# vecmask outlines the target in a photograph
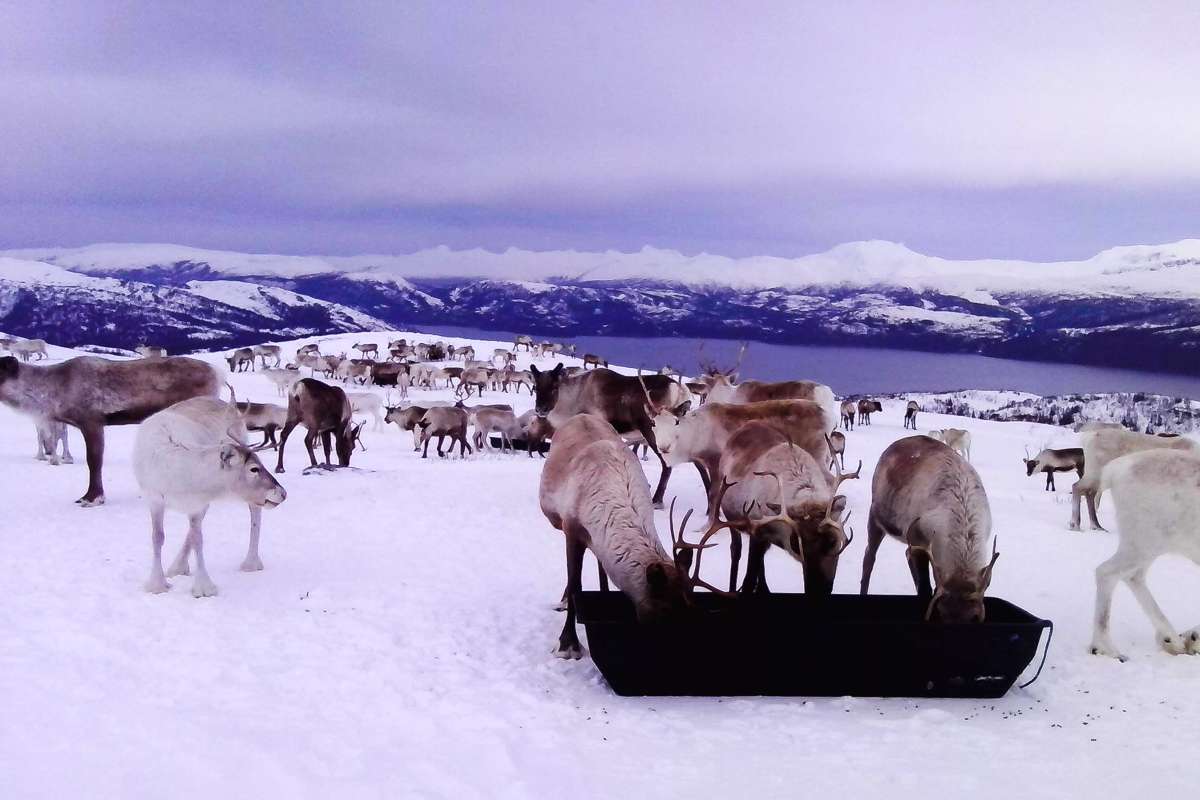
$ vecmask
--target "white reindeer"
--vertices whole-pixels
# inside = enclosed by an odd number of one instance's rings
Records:
[[[1200,625],[1179,635],[1154,599],[1145,581],[1150,565],[1162,554],[1179,554],[1200,565],[1200,454],[1185,451],[1152,449],[1128,454],[1113,460],[1104,467],[1100,480],[1100,491],[1111,490],[1116,510],[1119,538],[1116,554],[1096,568],[1097,593],[1091,653],[1126,660],[1112,642],[1109,630],[1113,590],[1119,581],[1125,581],[1155,629],[1160,647],[1170,654],[1200,654]]]
[[[211,502],[228,495],[248,503],[251,519],[249,549],[240,569],[252,572],[263,568],[258,551],[262,507],[275,507],[284,501],[287,494],[246,443],[247,432],[235,405],[204,397],[182,401],[148,418],[139,428],[135,442],[133,462],[135,476],[150,508],[153,555],[150,576],[144,589],[158,594],[169,589],[166,577],[189,574],[189,553],[196,553],[196,573],[191,590],[194,597],[216,596],[218,590],[207,572],[203,550],[202,523]],[[188,515],[189,529],[185,542],[170,569],[164,574],[160,557],[165,538],[164,517],[167,507]]]

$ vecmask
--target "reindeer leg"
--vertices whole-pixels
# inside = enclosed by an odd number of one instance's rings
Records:
[[[165,507],[163,503],[151,501],[150,509],[152,546],[153,555],[150,575],[144,587],[146,592],[155,593],[161,593],[167,591],[170,587],[164,576],[161,558],[162,550],[165,539],[164,521]]]
[[[749,542],[747,566],[740,593],[745,594],[753,593],[765,590],[765,554],[770,545],[759,537],[751,536]]]
[[[907,552],[907,559],[918,597],[925,598],[932,598],[933,590],[930,575],[930,557],[922,551],[909,548]]]
[[[1097,591],[1095,604],[1093,638],[1088,651],[1094,655],[1105,655],[1123,661],[1127,660],[1125,656],[1119,652],[1112,642],[1109,632],[1113,592],[1117,583],[1137,569],[1137,564],[1118,546],[1118,551],[1113,557],[1099,565],[1095,571]]]
[[[604,592],[609,592],[609,583],[607,575],[602,565],[597,561],[598,579],[600,590]]]
[[[321,438],[324,456],[324,466],[327,468],[332,468],[331,458],[332,432],[326,431],[321,434]]]
[[[167,571],[166,577],[185,576],[190,575],[189,558],[192,548],[193,543],[189,532],[186,536],[180,550]]]
[[[285,425],[280,435],[279,444],[277,450],[278,457],[275,472],[280,475],[285,472],[283,462],[285,445],[288,438],[298,423],[289,420]]]
[[[261,525],[262,508],[256,505],[249,505],[250,517],[250,527],[248,551],[239,569],[245,572],[260,571],[264,568],[259,554],[259,545]]]
[[[737,530],[730,529],[730,559],[729,592],[734,592],[737,588],[737,578],[741,556],[742,548],[741,534]]]
[[[1086,489],[1082,486],[1083,480],[1081,479],[1072,486],[1072,505],[1070,521],[1068,526],[1070,530],[1080,531],[1081,502],[1081,495]]]
[[[84,495],[75,502],[84,507],[89,507],[104,504],[105,498],[102,477],[103,460],[105,441],[103,424],[90,424],[81,428],[85,444],[86,458],[89,474],[89,485]]]
[[[202,525],[207,509],[189,517],[189,531],[188,538],[195,553],[196,559],[196,574],[193,581],[192,594],[196,598],[216,596],[219,591],[207,572],[203,550],[203,542]]]
[[[559,638],[558,646],[554,653],[557,657],[565,659],[580,659],[583,652],[575,627],[575,593],[580,590],[582,565],[585,548],[583,541],[573,534],[571,524],[564,526],[568,580],[566,589],[567,595],[567,614],[563,629]]]
[[[1169,654],[1183,654],[1189,652],[1188,643],[1183,635],[1177,634],[1162,610],[1154,599],[1145,581],[1148,565],[1139,568],[1126,578],[1127,583],[1138,602],[1156,630],[1160,647]]]
[[[1092,528],[1099,531],[1107,531],[1099,522],[1097,517],[1096,508],[1098,497],[1096,491],[1090,489],[1086,494],[1089,517]]]
[[[878,523],[873,514],[869,514],[867,528],[868,537],[864,555],[861,581],[860,586],[860,595],[868,595],[870,581],[878,549],[885,536],[885,531]]]
[[[310,466],[314,468],[318,466],[318,463],[315,455],[314,446],[319,435],[314,431],[309,431],[304,438],[304,442],[311,462]]]

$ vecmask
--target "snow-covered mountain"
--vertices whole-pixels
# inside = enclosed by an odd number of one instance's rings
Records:
[[[79,248],[8,251],[10,260],[36,264],[25,271],[61,268],[57,280],[92,279],[122,291],[175,290],[262,318],[273,331],[295,311],[281,315],[279,289],[329,309],[331,331],[353,328],[355,311],[392,326],[449,324],[492,329],[523,329],[545,336],[600,335],[655,335],[745,338],[784,343],[843,344],[960,352],[1188,372],[1200,369],[1200,239],[1164,245],[1113,248],[1083,261],[1043,263],[1003,260],[954,261],[919,254],[899,244],[876,241],[844,244],[824,253],[799,258],[694,256],[649,247],[633,253],[542,252],[430,249],[411,254],[332,257],[247,254],[168,245],[104,244]],[[0,328],[39,336],[44,330],[0,313]],[[205,331],[223,330],[221,322],[212,318]],[[322,322],[306,322],[317,333]],[[8,270],[0,264],[0,282]]]

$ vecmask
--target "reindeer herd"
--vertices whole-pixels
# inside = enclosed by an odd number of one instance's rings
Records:
[[[249,545],[242,570],[260,570],[261,510],[281,504],[288,495],[257,456],[263,449],[276,449],[275,474],[284,473],[284,451],[293,431],[302,425],[310,469],[348,467],[367,423],[354,416],[373,417],[376,432],[394,423],[427,459],[431,441],[440,457],[521,448],[544,457],[539,493],[540,510],[565,539],[567,579],[561,605],[568,615],[555,652],[565,658],[580,658],[574,607],[586,551],[594,554],[603,591],[612,584],[631,599],[640,621],[672,621],[697,612],[691,598],[697,586],[731,597],[769,592],[765,555],[774,545],[798,564],[806,594],[828,595],[854,536],[844,483],[861,479],[862,462],[847,472],[844,459],[856,426],[867,426],[885,407],[874,398],[837,399],[829,386],[813,381],[738,381],[744,345],[732,370],[706,363],[693,381],[670,369],[630,376],[608,368],[606,359],[586,353],[578,366],[515,367],[519,351],[536,361],[574,354],[574,347],[521,337],[479,362],[474,349],[435,342],[355,342],[356,358],[323,354],[317,344],[301,347],[287,365],[278,344],[239,348],[226,356],[229,372],[259,371],[286,405],[219,397],[225,380],[209,363],[144,346],[138,360],[120,361],[85,356],[42,367],[29,360],[46,346],[0,339],[0,345],[21,356],[0,357],[0,401],[35,419],[38,458],[71,462],[66,427],[82,432],[90,480],[80,505],[103,505],[104,427],[138,423],[133,473],[150,507],[152,559],[147,591],[166,591],[169,577],[194,573],[192,592],[197,598],[217,594],[204,564],[202,523],[209,503],[226,496],[247,503],[251,519]],[[1070,526],[1078,530],[1084,498],[1092,527],[1102,530],[1095,510],[1101,494],[1111,490],[1121,534],[1117,554],[1098,568],[1093,653],[1121,657],[1108,634],[1112,589],[1123,579],[1151,619],[1164,651],[1200,654],[1200,628],[1176,634],[1150,594],[1144,575],[1155,557],[1174,552],[1200,563],[1200,451],[1194,442],[1098,426],[1082,432],[1080,448],[1046,449],[1023,458],[1027,476],[1043,473],[1052,492],[1055,472],[1076,471]],[[860,586],[865,596],[883,539],[898,540],[929,621],[983,623],[986,596],[999,555],[985,484],[971,462],[970,432],[950,428],[902,437],[886,448],[873,469]],[[668,513],[670,553],[656,531],[654,509],[662,508],[674,467],[689,464],[697,471],[706,494],[703,524],[689,531],[690,509],[677,527],[674,500]],[[162,569],[163,516],[168,508],[185,513],[190,523],[182,549],[167,570]],[[729,535],[729,574],[719,579],[701,574],[702,555],[722,531]],[[518,394],[525,388],[535,408],[518,416],[510,403],[482,403],[484,392]],[[412,389],[454,389],[454,402],[402,403]],[[637,453],[653,453],[661,468],[653,493]],[[903,428],[915,431],[919,404],[906,401]],[[262,433],[261,443],[249,444],[250,432]],[[384,388],[386,400],[366,385]]]

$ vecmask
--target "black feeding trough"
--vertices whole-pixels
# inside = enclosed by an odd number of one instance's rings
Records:
[[[985,598],[986,622],[976,624],[943,624],[923,621],[926,603],[915,596],[770,594],[731,598],[701,592],[694,597],[698,612],[682,621],[665,624],[638,624],[631,602],[621,593],[588,591],[577,594],[577,619],[586,626],[589,653],[613,690],[619,695],[736,695],[996,698],[1005,694],[1036,655],[1043,629],[1053,629],[1053,625],[1000,598]]]
[[[529,451],[529,441],[522,438],[514,438],[509,440],[515,450],[524,451]],[[502,445],[502,439],[498,436],[492,435],[489,439],[491,446],[496,449],[501,449]],[[548,452],[550,448],[550,441],[545,441],[540,444],[540,448],[535,446],[534,452],[540,452],[544,454]]]

